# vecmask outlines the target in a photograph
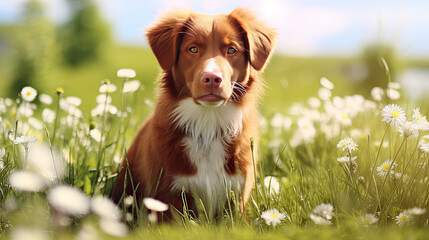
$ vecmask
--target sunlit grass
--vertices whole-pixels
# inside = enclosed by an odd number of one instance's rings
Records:
[[[385,239],[408,237],[418,238],[426,234],[428,226],[429,186],[428,168],[429,128],[423,108],[417,115],[412,103],[405,104],[386,95],[383,89],[371,101],[359,95],[338,97],[326,78],[316,85],[309,101],[296,103],[272,116],[261,117],[261,136],[259,163],[255,188],[246,210],[248,220],[241,215],[236,207],[213,220],[203,205],[199,207],[202,213],[197,219],[190,212],[176,213],[178,222],[159,226],[156,220],[147,215],[146,207],[137,210],[133,197],[124,196],[125,207],[117,207],[104,196],[109,194],[119,169],[119,164],[145,116],[153,109],[153,102],[146,98],[146,91],[139,86],[123,94],[123,89],[131,76],[124,78],[112,78],[87,87],[94,94],[87,98],[72,98],[65,87],[50,94],[52,101],[41,100],[42,93],[36,94],[39,101],[36,105],[30,97],[32,90],[17,99],[0,99],[0,151],[1,166],[0,173],[0,202],[2,209],[0,221],[0,233],[5,236],[27,233],[18,229],[34,229],[54,239],[95,236],[95,238],[125,237],[131,239],[138,237],[154,239],[199,237],[203,239],[222,238],[253,238],[272,239],[280,237],[318,239],[355,237]],[[57,191],[80,199],[81,204],[75,205],[56,196]],[[389,105],[386,111],[381,111],[388,103],[396,103],[397,107]],[[128,213],[126,206],[134,206],[134,213]],[[31,178],[24,174],[16,178],[17,173],[32,173]],[[238,197],[231,193],[230,198],[235,201]],[[408,124],[402,117],[402,106]],[[391,119],[383,122],[383,117]]]

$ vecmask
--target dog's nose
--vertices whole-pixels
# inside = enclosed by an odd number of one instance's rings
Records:
[[[202,84],[207,87],[212,88],[219,88],[222,83],[223,79],[222,78],[222,74],[220,73],[206,72],[202,74],[201,79]]]

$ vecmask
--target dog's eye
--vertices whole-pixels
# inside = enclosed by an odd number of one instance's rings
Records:
[[[238,50],[232,47],[229,47],[227,51],[228,54],[231,55],[237,52]]]
[[[198,53],[198,48],[196,47],[190,47],[189,50],[191,53]]]

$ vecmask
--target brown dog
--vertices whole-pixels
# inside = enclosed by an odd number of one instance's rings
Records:
[[[240,196],[241,211],[249,198],[254,182],[254,163],[252,157],[250,138],[254,138],[255,146],[254,153],[257,154],[258,126],[257,102],[263,86],[263,82],[259,75],[266,64],[272,52],[275,34],[273,30],[265,26],[246,10],[236,9],[227,15],[223,14],[213,16],[198,14],[191,11],[175,11],[167,13],[153,26],[148,29],[146,34],[150,45],[163,71],[159,95],[154,113],[148,117],[137,135],[122,164],[123,168],[118,177],[112,198],[119,203],[123,197],[135,193],[139,203],[142,197],[149,196],[169,204],[182,212],[183,205],[181,193],[185,189],[189,206],[193,205],[193,196],[199,196],[207,209],[219,214],[231,190],[236,192],[236,196]]]

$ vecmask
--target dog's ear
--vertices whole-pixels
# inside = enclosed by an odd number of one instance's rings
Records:
[[[255,70],[260,71],[262,70],[270,57],[273,50],[275,41],[276,33],[273,29],[269,28],[259,21],[258,21],[254,15],[245,9],[237,8],[232,11],[229,15],[232,21],[239,25],[237,26],[242,29],[244,34],[243,40],[247,46],[246,45],[246,50],[248,50],[250,64]]]
[[[183,35],[179,33],[183,31],[183,29],[186,23],[194,13],[190,10],[176,10],[169,12],[164,13],[153,26],[146,28],[146,36],[148,40],[150,46],[163,70],[166,71],[170,70],[174,65],[178,55],[180,40]]]

